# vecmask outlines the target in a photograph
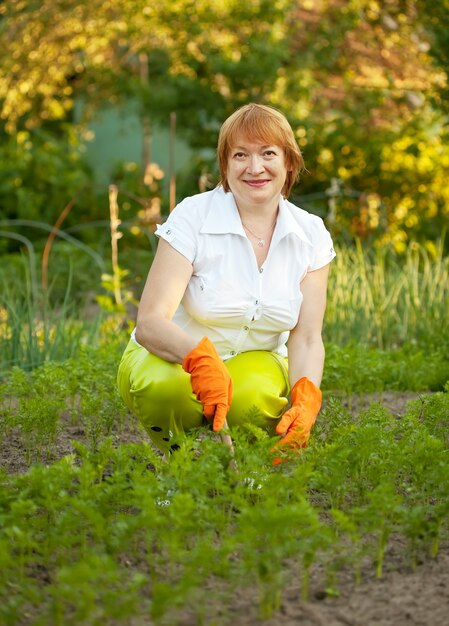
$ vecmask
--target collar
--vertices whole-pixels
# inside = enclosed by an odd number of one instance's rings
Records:
[[[233,194],[230,192],[225,192],[221,186],[212,191],[210,202],[209,210],[199,232],[206,234],[236,234],[246,237],[235,201]],[[310,240],[299,222],[300,214],[300,209],[288,202],[285,198],[281,197],[279,203],[279,212],[276,227],[273,238],[272,243],[276,243],[288,235],[293,234],[297,236],[300,240],[308,244],[311,244]],[[294,215],[293,210],[298,211],[298,215]]]
[[[276,243],[289,234],[294,234],[302,241],[310,245],[311,245],[311,242],[299,221],[301,219],[302,213],[300,209],[286,200],[284,197],[280,197],[279,210],[277,224],[272,242]]]
[[[220,185],[212,191],[209,203],[209,209],[200,230],[201,233],[210,234],[227,234],[231,233],[246,236],[240,219],[240,215],[237,208],[233,194],[230,192],[225,192]]]

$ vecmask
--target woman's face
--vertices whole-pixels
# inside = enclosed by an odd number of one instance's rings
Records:
[[[265,208],[270,209],[277,208],[281,192],[284,186],[288,170],[285,161],[284,149],[279,146],[250,141],[242,136],[237,136],[236,140],[231,147],[228,163],[227,176],[229,187],[234,196],[239,209]]]

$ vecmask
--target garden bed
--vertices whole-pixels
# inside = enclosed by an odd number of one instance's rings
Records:
[[[446,528],[442,530],[438,549],[432,549],[432,537],[410,539],[388,511],[388,502],[381,501],[379,525],[390,519],[391,527],[386,537],[381,569],[370,544],[376,541],[376,519],[360,524],[370,536],[359,557],[351,555],[358,541],[349,525],[337,554],[329,546],[320,553],[318,526],[315,534],[318,538],[307,579],[307,595],[304,591],[304,561],[291,555],[294,549],[273,557],[273,580],[264,568],[271,563],[270,553],[287,535],[267,532],[270,522],[260,529],[266,545],[256,535],[248,538],[248,554],[236,539],[223,562],[231,569],[222,575],[221,570],[204,566],[217,549],[218,559],[222,558],[219,533],[212,552],[199,553],[198,583],[183,588],[182,576],[194,576],[194,570],[183,552],[190,541],[194,550],[203,517],[193,510],[198,529],[190,527],[188,517],[171,516],[170,509],[180,497],[186,508],[196,502],[209,507],[247,507],[246,514],[272,516],[272,523],[286,523],[282,515],[283,503],[289,500],[288,489],[281,497],[268,498],[265,491],[277,484],[272,480],[290,481],[293,489],[300,474],[285,465],[271,475],[251,458],[243,471],[255,471],[256,478],[266,472],[259,483],[247,483],[247,492],[214,495],[202,490],[190,500],[188,482],[195,475],[190,456],[186,456],[186,469],[178,462],[171,469],[161,465],[145,434],[128,413],[93,434],[92,422],[78,411],[62,411],[56,437],[47,449],[40,440],[38,459],[18,424],[1,440],[0,453],[4,487],[9,485],[22,502],[32,502],[38,514],[55,520],[54,533],[61,532],[59,517],[68,514],[66,504],[48,503],[45,493],[53,482],[64,500],[73,487],[73,506],[79,509],[80,525],[86,534],[84,548],[60,535],[60,543],[40,558],[38,544],[19,553],[25,564],[12,583],[13,564],[2,573],[11,605],[3,604],[4,623],[25,626],[37,624],[99,624],[142,626],[150,625],[195,626],[202,624],[253,626],[264,623],[270,626],[311,625],[444,626],[449,612],[449,547]],[[345,419],[365,427],[363,415],[372,415],[367,427],[380,420],[387,431],[407,413],[409,403],[425,406],[429,394],[387,391],[381,394],[359,395],[326,402],[315,435],[320,444],[332,444],[333,428],[341,428]],[[167,511],[166,523],[181,534],[174,538],[161,526],[161,543],[154,537],[157,552],[168,550],[168,558],[159,559],[153,573],[148,562],[148,542],[142,534],[140,493],[146,484],[153,495],[163,494],[150,518],[156,524],[165,524],[163,514]],[[306,489],[312,509],[302,511],[305,526],[319,523],[310,513],[318,510],[325,534],[331,524],[329,502],[346,515],[355,514],[347,500],[355,497],[352,484],[342,499],[335,500],[322,483]],[[201,473],[208,453],[216,465],[226,459],[218,441],[203,432],[197,437],[196,462]],[[136,523],[136,542],[127,531],[123,539],[123,550],[107,543],[118,533],[115,527],[109,540],[95,524],[116,524],[119,517],[125,525]],[[31,541],[51,542],[47,535],[53,528],[37,524]],[[227,529],[237,533],[240,512],[232,510]],[[184,555],[178,563],[169,544],[172,540]],[[96,522],[92,519],[104,496],[108,501]],[[111,580],[103,580],[102,567],[111,566]],[[115,501],[129,489],[136,489],[131,498]],[[433,435],[444,426],[444,415],[433,428]],[[336,420],[330,431],[325,422],[331,415]],[[111,600],[110,594],[123,594],[123,601]],[[169,581],[173,582],[173,607],[169,595]],[[14,544],[19,538],[5,524]],[[126,578],[125,588],[119,592],[121,576]],[[150,476],[157,477],[160,471],[161,487]],[[78,489],[87,480],[84,496]],[[160,595],[156,610],[152,596]],[[71,558],[80,569],[72,572]],[[204,521],[207,527],[209,512],[204,512]],[[65,471],[73,473],[66,479],[61,477]],[[379,484],[389,477],[379,474]],[[122,480],[128,480],[130,487],[123,487]],[[95,559],[105,558],[105,566]],[[85,603],[90,592],[93,601]],[[79,532],[76,521],[72,532]]]

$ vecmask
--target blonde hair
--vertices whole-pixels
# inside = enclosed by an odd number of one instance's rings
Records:
[[[221,127],[218,140],[217,153],[221,178],[220,183],[226,192],[230,191],[227,175],[229,157],[231,149],[235,142],[237,136],[243,136],[250,141],[261,142],[268,145],[276,145],[283,148],[287,170],[287,176],[282,191],[282,196],[287,197],[300,172],[304,167],[304,161],[300,150],[297,144],[291,127],[287,119],[280,111],[273,107],[254,103],[250,103],[241,107],[228,117]]]

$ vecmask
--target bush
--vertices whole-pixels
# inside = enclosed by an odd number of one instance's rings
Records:
[[[13,136],[3,136],[0,146],[0,223],[4,228],[6,220],[33,220],[52,225],[71,199],[78,195],[76,218],[69,217],[68,223],[94,217],[98,203],[94,193],[93,177],[83,153],[83,144],[78,134],[70,124],[59,128],[57,133],[42,129],[30,131],[21,131]],[[17,249],[17,243],[1,239],[2,251]],[[80,215],[79,207],[84,207]]]

